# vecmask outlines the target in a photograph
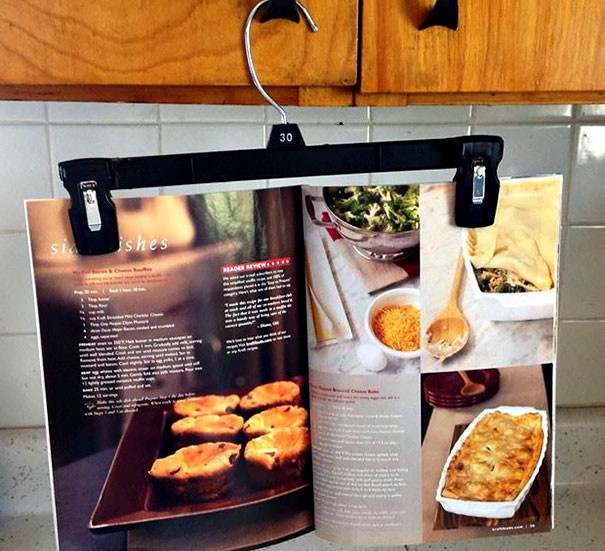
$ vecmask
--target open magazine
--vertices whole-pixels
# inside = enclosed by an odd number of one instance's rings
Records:
[[[502,181],[495,225],[487,228],[459,228],[453,222],[453,184],[397,184],[367,186],[326,186],[316,177],[313,185],[193,195],[116,199],[121,250],[109,255],[79,256],[73,243],[65,199],[26,202],[39,327],[58,544],[61,550],[182,549],[238,549],[265,545],[315,529],[319,537],[344,544],[393,545],[548,531],[553,526],[553,430],[554,332],[561,181],[558,175]]]

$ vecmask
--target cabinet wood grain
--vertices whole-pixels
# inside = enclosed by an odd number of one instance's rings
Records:
[[[241,86],[250,84],[243,47],[243,31],[246,17],[257,0],[104,0],[96,3],[83,0],[0,0],[0,85],[13,86],[112,85],[157,86]],[[358,0],[306,0],[306,4],[321,30],[313,34],[305,23],[296,24],[280,19],[261,24],[255,21],[252,31],[252,47],[259,76],[264,84],[290,86],[353,86],[356,81],[357,62]]]
[[[531,92],[467,93],[414,93],[410,94],[394,93],[355,93],[354,101],[356,106],[380,106],[387,107],[421,105],[483,105],[506,104],[512,105],[543,104],[594,104],[605,103],[605,91],[591,91],[589,92]]]
[[[254,87],[232,86],[124,86],[116,85],[94,86],[86,85],[52,86],[31,85],[25,86],[0,86],[0,99],[7,100],[56,101],[121,102],[150,103],[252,105],[266,105],[266,102]],[[354,94],[352,88],[334,87],[280,87],[270,87],[266,90],[280,105],[315,106],[354,106]]]
[[[362,22],[361,93],[485,93],[596,92],[605,90],[605,0],[459,0],[459,28],[456,32],[439,26],[418,32],[418,27],[436,0],[364,0]]]

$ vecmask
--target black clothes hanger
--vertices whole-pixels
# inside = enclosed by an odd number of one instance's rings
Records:
[[[251,10],[247,20],[244,39],[249,70],[254,84],[262,95],[280,114],[282,122],[274,126],[266,149],[254,149],[111,159],[105,158],[76,159],[59,163],[60,177],[71,198],[69,215],[77,250],[80,254],[93,255],[115,252],[119,247],[118,219],[111,195],[112,190],[264,179],[457,168],[454,180],[456,187],[455,223],[467,227],[481,227],[493,224],[498,200],[499,186],[497,168],[502,158],[504,143],[501,137],[482,135],[435,139],[312,146],[306,146],[298,126],[288,122],[285,110],[265,91],[256,74],[250,47],[250,28],[257,11],[265,5],[265,15],[270,15],[271,3],[278,0],[263,0]],[[298,1],[280,0],[276,13],[282,13],[281,17],[292,19],[292,9],[300,10],[313,30],[318,30],[309,12]]]

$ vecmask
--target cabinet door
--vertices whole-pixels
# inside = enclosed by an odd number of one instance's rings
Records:
[[[363,0],[361,72],[361,90],[368,93],[385,92],[419,93],[434,92],[583,92],[605,90],[605,0],[459,0],[459,27],[456,32],[439,26],[421,31],[417,30],[436,0]]]
[[[0,0],[0,85],[224,85],[229,86],[250,84],[243,46],[244,25],[249,12],[258,0],[105,0],[94,2],[83,0]],[[306,0],[305,4],[321,29],[313,34],[303,20],[299,25],[282,19],[262,24],[255,20],[252,30],[252,50],[262,84],[297,86],[352,86],[356,81],[358,0]]]

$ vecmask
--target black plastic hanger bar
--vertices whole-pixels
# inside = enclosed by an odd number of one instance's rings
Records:
[[[456,223],[461,226],[474,227],[491,225],[494,219],[499,186],[496,169],[503,155],[503,141],[501,137],[476,135],[452,138],[313,146],[289,146],[286,139],[283,144],[265,149],[257,149],[110,159],[100,158],[70,160],[59,164],[60,176],[71,198],[70,218],[78,252],[82,254],[102,254],[117,250],[119,241],[115,208],[111,199],[111,190],[136,189],[151,187],[284,178],[456,168]]]

